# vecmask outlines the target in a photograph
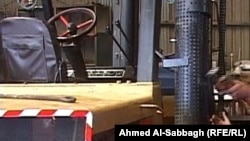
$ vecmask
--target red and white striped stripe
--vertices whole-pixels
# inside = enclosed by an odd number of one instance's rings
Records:
[[[81,118],[86,117],[85,137],[85,141],[92,141],[93,129],[93,116],[91,112],[82,110],[63,109],[58,109],[54,110],[46,109],[47,110],[41,109],[32,109],[14,110],[8,110],[0,109],[0,118],[14,118],[29,117],[40,118],[59,117],[64,117]]]

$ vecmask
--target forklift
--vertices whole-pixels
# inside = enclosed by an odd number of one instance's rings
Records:
[[[158,65],[158,60],[153,50],[158,46],[158,39],[148,40],[147,46],[151,46],[152,51],[141,49],[144,55],[140,58],[132,60],[131,53],[125,62],[133,61],[129,66],[125,65],[119,66],[101,66],[87,67],[79,50],[80,45],[79,40],[82,38],[95,38],[93,37],[87,37],[98,21],[94,11],[85,7],[74,7],[59,12],[55,14],[51,0],[42,0],[42,7],[45,21],[32,17],[8,17],[1,20],[1,45],[0,54],[1,62],[0,75],[1,103],[2,107],[0,111],[1,121],[1,125],[0,129],[6,129],[5,133],[1,134],[0,139],[9,141],[20,140],[30,141],[45,140],[63,140],[67,141],[96,140],[114,140],[114,127],[118,124],[162,124],[162,107],[160,86],[157,81],[154,72]],[[141,32],[148,32],[147,29],[153,30],[151,37],[158,35],[160,29],[158,25],[160,18],[160,10],[153,11],[162,4],[160,0],[153,1],[147,0],[140,3],[145,10],[141,20],[149,20]],[[112,38],[120,53],[125,57],[128,51],[119,45],[116,41],[113,34],[115,29],[111,26],[107,26],[106,30]],[[79,23],[74,23],[69,20],[67,14],[82,14],[86,20]],[[20,6],[25,6],[25,10],[31,10],[35,7],[34,1],[19,1]],[[57,33],[57,23],[60,22],[66,29],[61,33]],[[149,64],[145,65],[141,61],[150,57]],[[137,76],[141,71],[147,71],[148,75]],[[124,5],[125,1],[119,3],[113,2],[119,6]],[[147,13],[148,7],[152,11],[150,17]],[[123,23],[116,20],[116,24],[123,26]],[[67,63],[62,58],[63,52],[66,57]],[[126,4],[136,5],[132,0]],[[73,70],[74,76],[69,75]]]
[[[162,0],[144,0],[138,1],[130,0],[122,1],[116,0],[112,1],[114,14],[112,24],[107,26],[106,30],[113,40],[112,66],[101,66],[87,67],[78,49],[80,38],[90,38],[89,34],[98,21],[97,16],[90,8],[70,8],[55,14],[51,0],[42,0],[42,6],[46,23],[31,17],[12,17],[4,19],[0,22],[1,26],[1,42],[0,53],[1,62],[7,69],[0,68],[0,81],[2,111],[0,109],[1,122],[7,124],[0,124],[2,129],[12,123],[15,129],[11,128],[0,138],[7,141],[9,137],[27,140],[77,140],[114,140],[114,127],[118,124],[163,124],[164,111],[174,109],[174,124],[209,124],[209,119],[213,111],[214,100],[212,87],[206,74],[211,68],[211,51],[209,45],[209,30],[211,22],[211,0],[176,0],[176,53],[174,57],[167,58],[159,53],[160,24]],[[162,90],[159,81],[159,63],[163,64],[161,69],[173,68],[175,77],[175,95],[170,104],[162,99]],[[72,12],[81,13],[88,17],[87,20],[78,24],[70,22],[66,15]],[[59,21],[66,28],[64,32],[58,33],[55,23]],[[32,60],[20,61],[33,55],[41,56],[32,58],[38,59],[45,58],[41,61],[32,62]],[[70,64],[65,63],[61,55],[63,51]],[[75,73],[73,77],[68,75],[72,69]],[[17,133],[21,131],[25,132],[26,137],[22,134]],[[8,63],[12,61],[17,61],[17,68],[15,63]],[[29,126],[24,129],[24,123]],[[26,40],[22,40],[24,34]],[[13,26],[18,27],[15,31]],[[80,32],[75,31],[81,28]],[[125,10],[120,13],[120,9]],[[29,44],[36,48],[31,48]],[[42,51],[40,45],[43,45]]]

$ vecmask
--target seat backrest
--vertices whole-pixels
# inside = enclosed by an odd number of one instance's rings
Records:
[[[6,82],[55,82],[60,74],[59,70],[59,64],[61,56],[60,50],[57,48],[60,48],[56,42],[52,37],[48,27],[45,23],[40,20],[34,18],[26,17],[10,17],[4,19],[0,21],[0,64],[2,69],[0,69],[0,80],[2,79]]]

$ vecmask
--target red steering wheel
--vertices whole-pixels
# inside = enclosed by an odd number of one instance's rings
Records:
[[[91,32],[91,31],[94,27],[96,24],[96,14],[91,9],[85,8],[69,8],[71,9],[64,10],[58,13],[49,19],[48,22],[50,24],[54,23],[59,20],[67,27],[67,30],[62,33],[61,32],[58,36],[57,34],[57,39],[60,41],[68,41],[73,39],[78,38]],[[74,14],[75,13],[79,14],[79,13],[83,14],[84,19],[86,19],[86,20],[78,24],[69,21],[66,17],[66,16],[70,14]]]

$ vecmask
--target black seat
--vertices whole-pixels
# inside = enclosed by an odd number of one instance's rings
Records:
[[[65,68],[61,69],[62,63],[60,46],[56,39],[56,37],[54,33],[50,27],[40,20],[34,18],[26,17],[10,17],[4,19],[0,21],[0,66],[1,64],[0,73],[0,80],[3,82],[53,82],[59,82],[66,78],[66,72]]]

